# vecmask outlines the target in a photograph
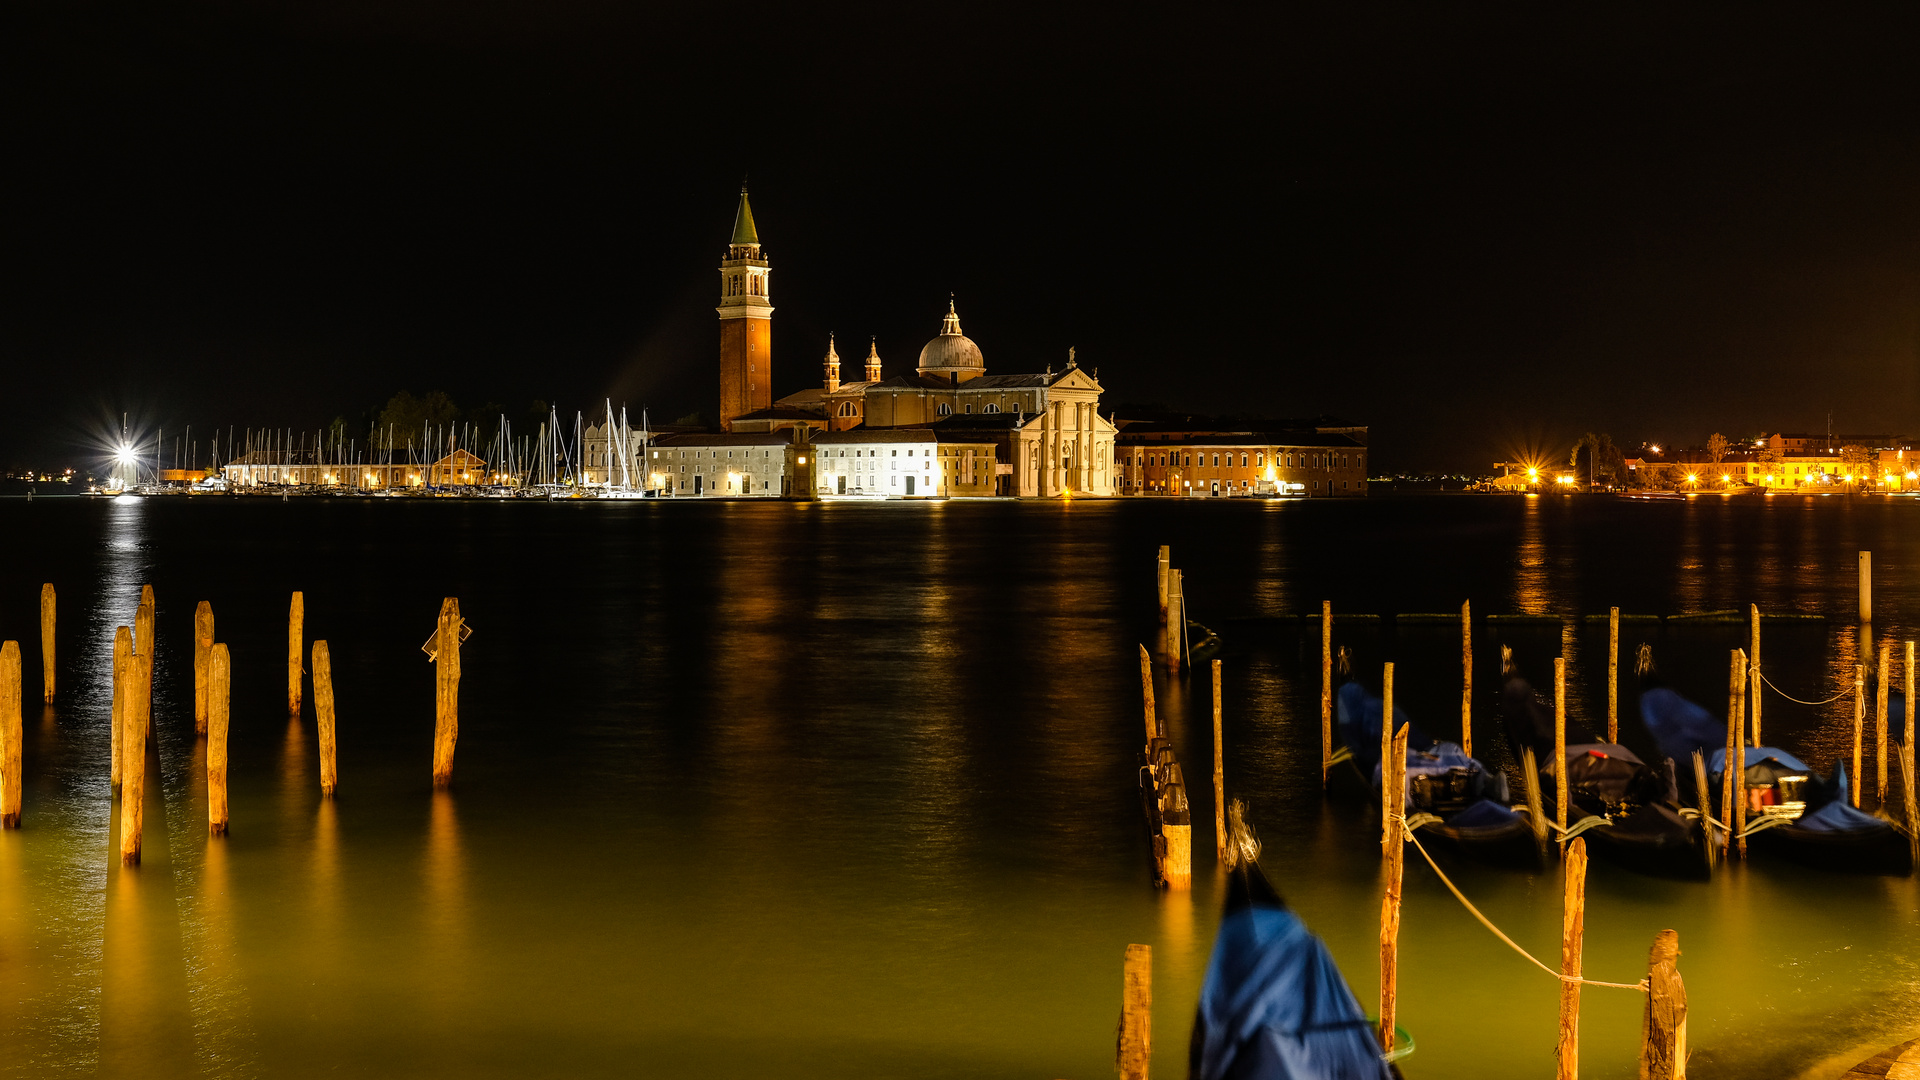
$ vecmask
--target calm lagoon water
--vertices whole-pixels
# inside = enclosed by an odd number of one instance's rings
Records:
[[[1855,551],[1875,551],[1878,642],[1920,634],[1920,503],[1888,500],[1383,497],[1343,503],[622,504],[230,499],[0,501],[0,636],[21,640],[36,699],[38,584],[60,589],[60,700],[26,712],[26,829],[0,836],[0,1071],[9,1075],[1107,1077],[1126,943],[1155,946],[1155,1074],[1181,1076],[1195,998],[1218,916],[1209,791],[1196,791],[1196,887],[1190,896],[1153,892],[1133,774],[1140,738],[1136,645],[1152,635],[1154,548],[1171,543],[1197,617],[1224,635],[1227,788],[1250,802],[1268,874],[1328,943],[1364,1002],[1374,1001],[1380,867],[1369,810],[1318,793],[1318,628],[1297,618],[1328,598],[1343,612],[1604,613],[1668,613],[1740,607],[1822,614],[1826,622],[1768,625],[1769,677],[1799,698],[1829,698],[1863,646],[1853,618]],[[1634,981],[1658,929],[1680,930],[1696,1077],[1789,1077],[1920,1033],[1916,884],[1747,864],[1703,885],[1653,881],[1593,864],[1585,964],[1593,978]],[[1410,1077],[1542,1076],[1551,1068],[1557,986],[1472,923],[1421,862],[1408,863],[1401,1016],[1418,1041]],[[148,581],[158,592],[157,732],[143,866],[120,870],[107,768],[110,640]],[[1456,628],[1353,619],[1337,629],[1367,674],[1393,659],[1403,705],[1443,734],[1459,723]],[[206,838],[203,746],[191,733],[191,621],[205,598],[234,657],[231,837]],[[1605,623],[1476,627],[1488,731],[1502,641],[1539,673],[1568,656],[1576,715],[1604,715]],[[340,720],[340,796],[320,800],[313,717],[285,717],[286,607],[303,589],[309,637],[330,642]],[[420,651],[448,594],[470,619],[454,790],[431,792],[432,669]],[[1453,865],[1456,879],[1508,933],[1543,957],[1558,955],[1559,880]],[[1624,649],[1649,639],[1672,683],[1718,709],[1741,626],[1629,624]],[[1581,1037],[1585,1075],[1631,1076],[1638,1037],[1638,995],[1589,989]],[[1767,734],[1824,770],[1849,743],[1851,705],[1809,708],[1770,699]],[[1198,787],[1212,749],[1205,678],[1162,681],[1160,703]]]

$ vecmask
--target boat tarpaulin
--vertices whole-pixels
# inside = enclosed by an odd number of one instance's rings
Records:
[[[1323,943],[1288,909],[1258,903],[1228,911],[1221,925],[1202,990],[1190,1050],[1190,1080],[1388,1080],[1391,1074],[1368,1020]]]
[[[1717,718],[1705,708],[1684,698],[1667,687],[1655,687],[1641,692],[1639,706],[1643,723],[1653,737],[1662,755],[1679,764],[1689,762],[1694,751],[1725,745],[1728,737],[1725,717]]]
[[[1340,737],[1363,774],[1367,774],[1379,765],[1383,703],[1379,696],[1371,694],[1359,682],[1349,682],[1341,686],[1336,696],[1337,721]],[[1401,725],[1409,725],[1409,750],[1429,750],[1435,743],[1420,728],[1411,725],[1410,717],[1396,703],[1394,718],[1396,729]]]

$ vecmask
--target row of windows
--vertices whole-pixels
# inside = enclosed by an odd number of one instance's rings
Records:
[[[1297,457],[1299,467],[1336,468],[1358,467],[1359,455],[1314,455],[1310,455],[1274,454],[1275,466],[1295,467]],[[1193,467],[1194,454],[1131,454],[1124,457],[1121,463],[1127,465]],[[1251,454],[1253,467],[1264,467],[1266,455],[1261,451]],[[1222,453],[1212,453],[1211,466],[1222,467]],[[1239,467],[1249,467],[1249,454],[1243,451],[1239,456]],[[1227,468],[1234,465],[1234,454],[1228,451],[1224,456]],[[1209,454],[1199,454],[1201,467],[1207,466]]]
[[[1160,480],[1137,481],[1130,479],[1123,479],[1120,484],[1122,488],[1163,491],[1168,490],[1169,482]],[[1241,480],[1238,485],[1243,489],[1252,490],[1251,481]],[[1341,481],[1339,487],[1344,490],[1352,490],[1350,481]],[[1321,482],[1315,479],[1310,486],[1310,490],[1318,490]],[[1229,490],[1234,487],[1234,483],[1231,479],[1224,482]],[[1327,481],[1328,491],[1333,490],[1333,481]],[[1193,488],[1193,482],[1189,481],[1184,485],[1188,489]],[[1215,481],[1213,490],[1219,490],[1220,481]],[[1202,490],[1206,490],[1206,482],[1202,481]]]
[[[843,417],[852,417],[858,415],[858,409],[855,402],[849,400],[841,403],[837,410],[837,415]],[[953,408],[951,404],[943,402],[937,405],[937,415],[946,416],[953,414]],[[994,403],[988,403],[982,408],[982,413],[995,414],[1000,412],[999,406]],[[970,414],[973,410],[972,405],[968,404],[963,407],[965,412]]]

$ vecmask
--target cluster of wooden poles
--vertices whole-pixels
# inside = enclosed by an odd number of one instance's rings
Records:
[[[153,682],[156,609],[152,585],[143,585],[132,625],[115,629],[112,670],[110,786],[121,799],[121,856],[124,865],[138,866],[141,855],[147,742],[153,736]],[[210,602],[200,601],[194,614],[194,720],[196,734],[207,739],[208,832],[215,837],[227,835],[229,820],[227,775],[232,663],[227,643],[215,641],[215,622]],[[470,633],[455,598],[444,599],[434,635],[422,649],[436,666],[436,714],[433,783],[437,789],[449,785],[458,733],[458,692],[461,644]],[[0,826],[18,828],[21,822],[22,671],[18,641],[0,642]],[[338,786],[336,722],[329,644],[319,639],[311,643],[311,679],[317,723],[322,797],[334,797]],[[290,717],[302,715],[305,670],[304,594],[295,591],[289,608],[286,699]],[[41,589],[41,618],[44,701],[54,703],[56,695],[56,590],[50,582]]]

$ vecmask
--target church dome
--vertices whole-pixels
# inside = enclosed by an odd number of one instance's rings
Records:
[[[920,353],[918,368],[922,375],[958,375],[970,377],[984,373],[984,360],[978,345],[961,333],[957,314],[950,299],[949,313],[945,317],[940,335],[927,343]]]

